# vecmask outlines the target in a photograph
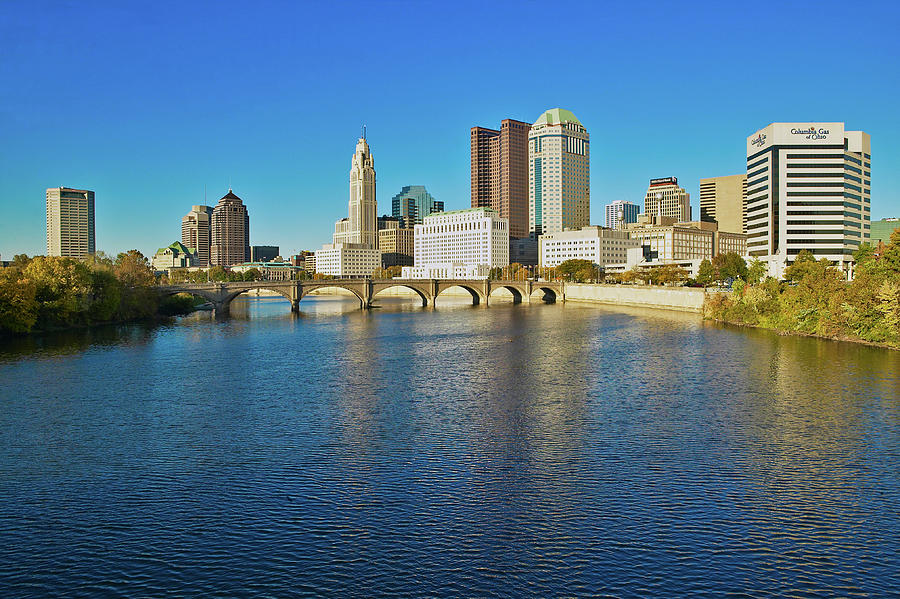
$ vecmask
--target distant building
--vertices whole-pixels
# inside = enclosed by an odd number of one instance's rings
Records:
[[[384,269],[394,266],[412,266],[414,249],[414,228],[401,228],[399,219],[392,217],[379,217],[378,243],[381,254],[381,264]]]
[[[304,262],[304,268],[308,275],[313,275],[317,272],[316,267],[316,253],[311,254],[306,256]]]
[[[323,245],[321,249],[316,252],[315,259],[316,272],[326,275],[342,278],[359,278],[372,276],[375,270],[381,266],[381,258],[379,250],[369,247],[364,244],[335,243]]]
[[[280,254],[280,250],[279,246],[251,246],[250,251],[250,262],[269,262],[276,259]]]
[[[621,225],[636,222],[640,209],[638,205],[624,200],[618,200],[605,206],[606,227],[610,229],[619,229]]]
[[[691,221],[690,194],[680,187],[676,177],[651,179],[648,189],[645,195],[645,206],[644,213],[653,219],[672,218],[682,222]]]
[[[374,160],[365,136],[358,139],[351,162],[350,181],[350,198],[348,206],[348,217],[336,221],[332,244],[324,244],[316,253],[315,264],[317,273],[338,277],[368,277],[380,266],[381,258],[377,245],[377,204],[375,195],[376,187]]]
[[[210,264],[214,266],[230,266],[250,261],[249,231],[249,213],[242,201],[230,188],[227,194],[221,198],[213,210],[211,219],[212,239],[210,254]]]
[[[472,126],[470,133],[471,181],[471,208],[492,208],[500,217],[509,219],[511,239],[528,237],[528,195],[529,191],[528,135],[532,125],[528,123],[504,118],[500,130]]]
[[[556,108],[544,112],[532,126],[528,134],[529,144],[529,231],[538,235],[558,232],[568,229],[577,229],[590,224],[589,133],[571,111]]]
[[[511,265],[517,263],[526,266],[536,266],[538,263],[538,239],[532,234],[526,237],[516,239],[510,238],[510,252],[509,261]]]
[[[883,218],[883,219],[871,222],[871,229],[870,242],[873,246],[877,246],[881,242],[885,244],[889,244],[891,233],[900,227],[900,219],[896,218]]]
[[[641,215],[637,223],[628,225],[627,230],[631,238],[639,242],[648,261],[665,261],[710,260],[721,253],[733,252],[747,257],[747,234],[719,231],[715,222],[690,221],[678,222],[672,218],[652,219],[647,215]]]
[[[627,249],[640,247],[640,243],[630,237],[627,231],[617,230],[596,226],[588,226],[580,229],[544,234],[539,239],[539,262],[541,267],[555,267],[568,260],[574,259],[587,260],[594,264],[602,265],[625,262]]]
[[[508,221],[489,208],[473,208],[436,214],[425,218],[424,224],[415,226],[414,250],[415,266],[403,268],[403,278],[452,278],[483,279],[488,277],[491,268],[509,265],[509,236]]]
[[[350,182],[350,197],[348,205],[348,217],[337,221],[333,238],[333,244],[347,244],[362,245],[375,250],[377,243],[376,221],[377,213],[376,190],[376,173],[374,167],[374,158],[365,137],[360,137],[351,161]]]
[[[46,189],[46,203],[47,255],[83,258],[96,252],[95,223],[95,195],[93,191],[60,187]]]
[[[422,185],[402,186],[401,192],[392,197],[392,216],[400,220],[402,227],[411,228],[416,224],[421,224],[424,218],[432,214],[444,211],[444,203],[436,200]]]
[[[704,222],[717,222],[719,231],[723,231],[735,233],[746,233],[746,222],[747,174],[742,174],[700,179],[700,220]]]
[[[197,266],[197,253],[194,248],[190,248],[180,242],[176,241],[166,247],[159,248],[152,258],[152,266],[155,271],[166,271],[173,268],[188,268]]]
[[[182,244],[190,248],[195,248],[197,253],[196,266],[201,267],[209,267],[210,259],[210,252],[212,241],[211,227],[212,207],[203,205],[193,205],[191,210],[182,219]]]

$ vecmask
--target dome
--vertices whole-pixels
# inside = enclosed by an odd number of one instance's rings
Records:
[[[559,108],[554,108],[544,112],[534,124],[533,126],[544,125],[557,125],[563,123],[575,123],[583,126],[574,114],[570,111]]]

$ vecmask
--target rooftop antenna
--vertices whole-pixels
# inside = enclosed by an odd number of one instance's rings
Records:
[[[363,128],[362,137],[365,141],[366,139],[366,125],[363,125]]]

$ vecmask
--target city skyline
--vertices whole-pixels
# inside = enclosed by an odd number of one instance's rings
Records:
[[[288,35],[285,42],[264,42],[261,48],[224,49],[212,40],[275,26],[300,8],[287,7],[238,18],[226,3],[216,16],[194,7],[182,7],[170,31],[154,29],[161,16],[137,8],[65,7],[48,15],[24,5],[11,7],[0,30],[11,46],[0,79],[6,90],[0,186],[6,216],[0,225],[0,252],[6,260],[16,253],[44,254],[44,190],[58,185],[95,191],[97,249],[113,254],[135,247],[146,254],[179,238],[179,220],[192,205],[209,205],[232,186],[254,215],[250,235],[254,243],[278,245],[284,254],[315,248],[328,239],[333,221],[346,207],[346,145],[365,123],[380,156],[378,212],[386,215],[391,196],[404,185],[423,184],[451,210],[469,206],[469,130],[510,118],[533,123],[545,109],[560,105],[572,110],[592,134],[591,179],[591,224],[602,224],[603,207],[617,199],[640,203],[648,179],[662,173],[676,175],[699,215],[699,179],[741,173],[744,166],[743,139],[772,121],[841,121],[872,134],[872,220],[899,215],[900,127],[890,103],[898,88],[898,74],[877,61],[860,63],[848,56],[836,56],[837,64],[808,64],[801,75],[789,66],[766,70],[764,95],[738,93],[765,70],[752,64],[738,76],[722,69],[744,63],[745,40],[776,45],[778,53],[799,59],[830,51],[834,42],[791,25],[805,20],[805,7],[781,7],[778,20],[765,32],[728,10],[703,15],[702,22],[728,31],[734,40],[719,38],[719,56],[704,56],[702,42],[689,40],[675,49],[636,49],[647,39],[699,17],[701,5],[678,11],[660,5],[650,21],[636,7],[601,16],[594,7],[579,6],[582,14],[620,23],[609,39],[569,40],[560,50],[569,58],[565,67],[528,49],[525,35],[503,31],[505,73],[466,73],[456,63],[485,51],[456,31],[465,18],[435,4],[404,12],[389,6],[359,8],[360,17],[342,24],[342,8],[304,7],[303,14],[314,13],[324,29],[310,40]],[[351,83],[337,73],[354,59],[351,46],[315,50],[322,61],[292,85],[277,77],[278,70],[298,70],[306,45],[328,38],[361,39],[371,47],[372,72],[365,75],[374,97],[406,75],[421,77],[428,92],[406,101],[344,99]],[[897,56],[897,43],[886,27],[899,12],[894,5],[876,4],[858,19],[866,37],[855,38],[865,55]],[[402,52],[391,44],[391,32],[412,26],[435,26],[436,45],[420,55]],[[646,95],[643,88],[653,71],[688,62],[690,69],[676,67],[679,98]],[[520,90],[523,81],[552,64],[576,79],[567,89]],[[98,42],[72,48],[49,35],[62,22],[85,29]],[[866,95],[830,74],[846,62],[867,82]],[[76,83],[90,82],[90,94],[42,94],[42,82],[53,79],[64,89]],[[447,93],[467,78],[497,81],[490,91]],[[169,50],[151,55],[134,34],[137,27],[161,47],[182,47],[185,57]],[[587,68],[599,55],[630,51],[624,65]],[[143,74],[153,77],[153,96],[128,81]],[[722,89],[690,91],[713,72]],[[324,101],[330,102],[328,118],[309,118]],[[503,7],[478,7],[477,16],[489,19]],[[135,72],[122,80],[121,64],[131,60]],[[376,19],[381,31],[376,36],[365,19]],[[136,209],[146,215],[137,223],[128,217]],[[530,9],[514,20],[524,28]],[[179,71],[184,58],[199,66]],[[204,46],[214,46],[223,56],[213,56]],[[273,64],[256,69],[271,54]]]

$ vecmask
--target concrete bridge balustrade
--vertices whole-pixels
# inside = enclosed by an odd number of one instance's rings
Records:
[[[350,292],[360,301],[360,308],[367,308],[371,306],[375,295],[391,287],[402,287],[412,290],[420,297],[423,307],[434,306],[439,295],[452,287],[460,287],[470,293],[474,305],[489,305],[491,293],[501,287],[512,293],[514,303],[530,302],[533,292],[541,289],[543,302],[565,301],[565,288],[562,282],[509,281],[493,280],[401,279],[328,279],[307,281],[250,281],[171,285],[158,287],[159,295],[163,297],[179,293],[187,293],[201,297],[212,303],[217,318],[227,317],[232,300],[245,292],[258,289],[268,290],[280,294],[290,301],[292,311],[299,312],[299,303],[308,293],[325,288],[340,288]]]

